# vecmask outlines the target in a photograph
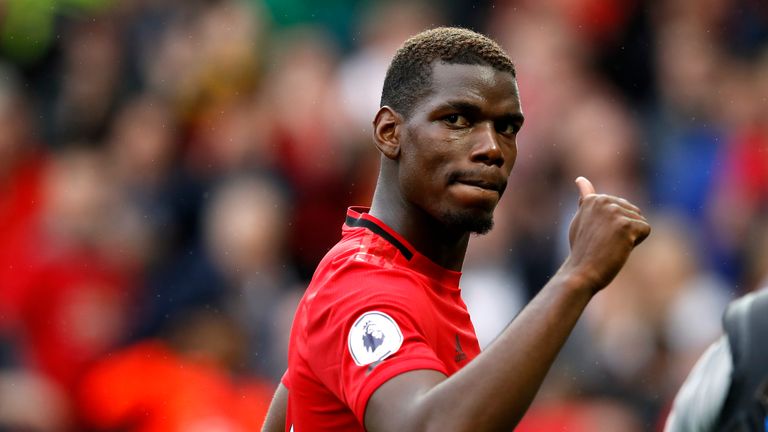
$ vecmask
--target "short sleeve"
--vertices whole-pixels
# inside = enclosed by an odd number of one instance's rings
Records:
[[[287,368],[280,380],[281,383],[288,389],[290,389],[290,384],[289,371]]]
[[[312,310],[307,338],[310,352],[325,352],[309,362],[314,373],[331,391],[351,409],[359,422],[363,424],[366,405],[373,392],[386,381],[405,372],[422,369],[436,370],[448,376],[446,365],[437,357],[433,345],[435,338],[435,312],[425,292],[426,282],[404,270],[379,268],[361,263],[351,265],[349,269],[328,284],[321,295],[329,296],[318,303],[328,306],[320,310]]]

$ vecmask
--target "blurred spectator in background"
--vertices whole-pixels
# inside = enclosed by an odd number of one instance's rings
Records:
[[[287,223],[284,217],[287,209],[281,189],[266,178],[237,177],[223,183],[207,201],[208,205],[204,215],[205,234],[202,243],[149,281],[149,292],[144,303],[146,308],[145,324],[151,334],[155,334],[186,313],[197,310],[213,310],[226,315],[238,326],[248,344],[241,367],[276,379],[283,373],[286,353],[272,348],[281,345],[285,335],[276,333],[280,319],[274,315],[282,301],[291,301],[290,291],[297,288],[298,280],[291,267],[284,266],[286,250]]]
[[[0,430],[10,431],[56,432],[66,430],[72,426],[69,403],[67,395],[41,375],[30,371],[10,369],[0,371]]]
[[[272,384],[267,381],[236,374],[241,371],[248,344],[237,326],[228,320],[226,315],[209,311],[198,311],[175,321],[164,339],[143,341],[117,352],[103,360],[92,369],[83,381],[80,392],[78,409],[85,425],[96,431],[128,430],[145,432],[180,431],[210,431],[233,432],[258,430],[271,400]]]
[[[0,260],[3,264],[0,268],[0,333],[4,333],[16,318],[14,309],[20,289],[20,273],[25,270],[14,264],[21,251],[32,246],[28,237],[39,215],[42,197],[43,181],[47,155],[44,147],[40,146],[34,131],[34,118],[30,104],[21,90],[21,79],[9,65],[0,65],[0,239]]]
[[[23,346],[31,343],[20,330],[22,317],[21,304],[27,275],[30,270],[24,266],[20,255],[26,254],[33,246],[31,236],[40,215],[46,164],[46,150],[40,146],[34,131],[34,117],[28,100],[21,90],[21,77],[8,65],[0,64],[0,240],[0,329],[0,430],[58,431],[67,429],[70,425],[68,396],[59,385],[32,367]],[[40,406],[49,407],[42,413],[37,410]]]
[[[606,193],[623,195],[635,202],[648,202],[648,197],[642,177],[642,170],[647,150],[643,148],[638,123],[631,115],[625,103],[618,94],[593,84],[579,100],[579,110],[572,110],[565,115],[553,138],[554,145],[561,149],[563,177],[572,178],[581,173],[594,177],[596,182],[604,185]]]
[[[184,200],[192,201],[189,197],[191,187],[185,184],[184,177],[176,160],[180,151],[177,121],[166,101],[152,94],[144,94],[127,101],[116,114],[105,145],[107,161],[115,177],[117,193],[141,214],[149,236],[153,239],[153,246],[146,251],[149,266],[161,265],[178,251],[185,238],[191,234]]]
[[[185,394],[213,407],[245,394],[260,406],[249,384],[275,382],[283,369],[293,308],[318,260],[337,239],[340,208],[369,204],[379,156],[370,144],[370,125],[392,50],[408,36],[437,25],[465,25],[495,36],[515,60],[527,117],[509,187],[526,184],[502,200],[496,234],[472,241],[462,285],[482,343],[490,341],[554,272],[566,241],[564,216],[576,205],[568,194],[574,175],[588,175],[599,189],[629,197],[651,212],[656,233],[628,264],[626,273],[590,307],[527,418],[534,430],[658,430],[676,389],[694,359],[718,334],[718,318],[726,300],[765,285],[768,275],[768,4],[752,0],[576,1],[559,0],[461,1],[151,0],[0,1],[0,427],[58,431],[121,427],[128,430],[190,430],[191,417],[155,411],[154,418],[178,418],[167,423],[136,419],[122,410],[148,394],[130,390],[131,381],[152,382],[120,371],[147,353],[147,367],[168,378],[162,397],[170,401]],[[230,410],[213,408],[207,417],[226,430],[258,427],[243,420],[235,402]],[[126,387],[122,408],[101,406],[92,399],[109,388]],[[197,376],[184,388],[180,368]],[[29,406],[48,407],[32,415]]]
[[[53,105],[53,129],[50,134],[54,144],[65,145],[69,142],[93,142],[103,139],[112,113],[116,107],[121,92],[123,52],[119,31],[115,21],[109,17],[101,17],[97,20],[81,22],[69,26],[64,30],[58,92]]]
[[[235,179],[221,188],[213,198],[206,214],[206,232],[207,248],[213,264],[222,276],[226,291],[221,294],[221,308],[243,328],[248,345],[246,364],[250,370],[258,371],[276,379],[283,371],[283,362],[272,363],[277,359],[284,357],[285,353],[272,352],[271,346],[279,345],[285,335],[274,333],[278,319],[274,314],[278,305],[298,282],[296,274],[284,265],[287,228],[285,217],[287,208],[280,190],[265,180]]]
[[[129,317],[133,312],[133,300],[137,292],[136,281],[147,239],[140,223],[135,222],[137,216],[117,195],[114,180],[102,156],[90,150],[70,150],[54,157],[49,164],[43,183],[43,208],[36,225],[30,233],[29,247],[16,254],[18,270],[15,275],[21,279],[17,304],[18,330],[24,337],[22,346],[30,361],[65,387],[71,386],[88,363],[123,341],[130,326]]]

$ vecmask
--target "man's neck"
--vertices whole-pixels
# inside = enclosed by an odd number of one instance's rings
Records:
[[[469,237],[469,233],[465,231],[458,232],[449,229],[426,212],[404,201],[400,195],[395,192],[387,192],[388,188],[377,187],[371,206],[370,214],[383,222],[407,240],[420,253],[439,265],[450,270],[461,271],[467,248]]]

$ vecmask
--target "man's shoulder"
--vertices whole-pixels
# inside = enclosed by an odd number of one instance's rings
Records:
[[[355,284],[365,280],[367,288],[375,287],[379,278],[389,282],[393,279],[403,283],[420,284],[424,283],[423,277],[419,272],[404,265],[398,258],[399,251],[374,233],[362,231],[345,237],[331,248],[319,264],[313,276],[310,286],[324,286],[330,283],[341,284],[348,282]]]
[[[422,275],[411,269],[394,264],[383,257],[361,251],[338,255],[319,266],[310,284],[308,291],[315,292],[315,295],[328,296],[338,299],[349,297],[364,297],[403,293],[414,295],[428,284]]]
[[[339,242],[326,256],[319,265],[302,300],[304,306],[303,310],[309,319],[317,318],[321,319],[331,311],[344,315],[364,309],[371,304],[387,304],[399,307],[409,307],[413,305],[422,305],[427,299],[425,292],[429,285],[423,275],[396,262],[386,255],[382,255],[379,249],[365,247],[365,243],[353,242]]]
[[[318,269],[298,307],[295,320],[299,323],[297,335],[305,352],[335,352],[333,347],[345,347],[351,330],[365,333],[370,326],[366,327],[369,321],[377,324],[380,329],[396,328],[405,320],[411,320],[428,315],[423,312],[429,308],[429,299],[426,293],[427,283],[416,273],[400,266],[383,264],[346,248],[336,253],[332,250]],[[338,355],[334,354],[325,360],[333,363],[338,360]],[[314,364],[321,362],[315,355]],[[362,339],[353,338],[356,342]]]

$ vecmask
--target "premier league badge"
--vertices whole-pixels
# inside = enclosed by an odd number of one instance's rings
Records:
[[[363,366],[380,361],[393,354],[401,347],[403,340],[403,335],[395,321],[388,315],[382,312],[372,311],[365,313],[356,320],[349,332],[348,343],[349,351],[353,359],[358,366]]]

